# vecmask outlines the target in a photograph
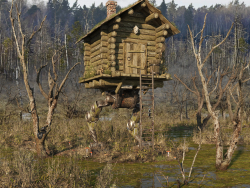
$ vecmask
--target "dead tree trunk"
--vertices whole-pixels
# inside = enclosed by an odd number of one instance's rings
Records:
[[[49,70],[48,74],[49,90],[48,94],[46,94],[41,85],[39,79],[40,73],[43,68],[47,66],[47,64],[40,67],[40,69],[36,70],[37,74],[37,78],[36,80],[40,90],[43,95],[48,102],[48,109],[47,118],[44,126],[39,129],[39,120],[38,116],[36,103],[34,95],[34,89],[30,87],[30,83],[28,76],[28,70],[27,63],[25,59],[26,48],[36,33],[40,31],[46,18],[44,18],[38,30],[33,32],[30,37],[27,41],[27,43],[24,42],[26,38],[22,31],[22,29],[20,17],[21,13],[19,11],[17,5],[16,7],[18,27],[18,30],[15,29],[14,24],[15,18],[14,20],[12,13],[14,4],[13,0],[10,11],[10,18],[14,37],[17,49],[17,53],[20,60],[21,67],[23,68],[23,77],[25,85],[29,100],[29,106],[30,108],[28,112],[30,112],[32,116],[33,124],[33,132],[35,136],[36,146],[37,153],[39,157],[46,157],[47,155],[44,144],[46,138],[50,131],[55,108],[56,108],[59,96],[64,85],[70,73],[78,63],[73,66],[68,72],[64,78],[60,85],[58,85],[57,80],[58,76],[55,68],[55,64],[58,60],[60,56],[56,53],[52,56],[52,61],[53,73],[54,77],[53,79]],[[19,44],[16,33],[21,33],[21,43]],[[55,61],[54,58],[57,54],[57,59]]]
[[[204,60],[201,59],[201,49],[202,43],[204,39],[203,34],[206,23],[206,17],[205,15],[203,27],[200,33],[200,40],[198,52],[196,50],[194,43],[194,37],[188,25],[188,27],[191,39],[192,46],[195,57],[197,62],[197,66],[203,88],[205,98],[208,111],[211,116],[213,120],[214,126],[214,133],[216,140],[216,168],[220,170],[226,170],[228,167],[231,161],[232,155],[234,151],[236,144],[237,144],[240,132],[241,127],[240,129],[241,124],[240,121],[237,121],[236,124],[232,139],[228,150],[225,156],[225,160],[223,157],[223,144],[221,138],[221,130],[220,123],[218,118],[219,112],[215,110],[215,106],[217,107],[218,105],[221,101],[223,95],[235,78],[236,78],[237,72],[236,68],[232,70],[231,75],[228,80],[223,89],[222,84],[222,80],[224,76],[229,74],[226,69],[226,71],[222,73],[219,72],[219,67],[218,69],[218,73],[222,74],[217,76],[217,83],[213,90],[210,92],[208,92],[208,80],[206,80],[203,74],[202,70],[204,65],[212,53],[214,49],[218,47],[223,43],[224,43],[227,38],[229,35],[233,26],[233,24],[228,32],[226,37],[218,44],[212,47],[210,51],[206,56]],[[216,103],[214,107],[212,107],[210,100],[210,96],[216,89],[218,85],[219,91],[219,96]]]

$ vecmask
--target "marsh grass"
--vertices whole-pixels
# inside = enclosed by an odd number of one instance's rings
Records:
[[[174,165],[167,171],[162,173],[166,176],[177,178],[176,173],[177,162],[174,158],[176,154],[167,132],[176,128],[194,128],[192,140],[187,140],[185,149],[187,153],[185,161],[190,166],[194,152],[188,147],[197,147],[198,135],[195,130],[195,117],[191,116],[194,112],[189,113],[191,119],[179,121],[179,113],[170,112],[162,105],[156,106],[155,121],[155,128],[157,131],[155,135],[155,142],[157,151],[153,156],[149,148],[141,151],[135,149],[137,144],[126,128],[126,124],[132,113],[132,110],[124,109],[114,110],[109,107],[103,109],[99,117],[114,117],[110,120],[106,119],[97,122],[96,127],[98,140],[104,143],[108,149],[102,153],[98,158],[88,159],[85,148],[92,142],[85,119],[81,117],[77,117],[70,119],[65,117],[65,110],[63,105],[58,105],[55,116],[53,120],[52,129],[45,143],[47,150],[52,155],[45,159],[37,159],[35,151],[35,142],[32,130],[32,122],[28,120],[24,121],[20,121],[19,111],[13,103],[5,109],[5,103],[1,103],[0,108],[0,116],[3,117],[3,114],[12,111],[14,115],[7,121],[3,121],[0,127],[0,184],[4,187],[105,187],[125,185],[137,186],[141,183],[138,180],[145,178],[145,174],[160,170],[152,165]],[[213,145],[207,145],[199,152],[194,168],[194,176],[198,177],[196,180],[200,182],[203,176],[199,177],[198,166],[203,172],[208,171],[215,172],[214,163],[213,127],[210,123],[202,135],[203,145],[208,143]],[[245,152],[241,153],[237,151],[230,168],[244,168],[239,161],[241,159],[246,166],[248,160]],[[96,97],[101,99],[101,95],[96,94],[96,96],[92,95],[79,104],[84,110],[88,111]],[[247,125],[243,128],[240,144],[250,144],[250,129]],[[44,122],[46,115],[47,104],[39,100],[39,114],[40,122]],[[230,125],[226,121],[222,123],[223,129],[223,139],[226,145],[231,128]],[[176,149],[183,150],[182,140],[175,142]],[[219,172],[218,178],[224,177],[223,181],[232,178],[231,174],[228,171],[226,178]],[[220,185],[222,180],[216,179],[215,186]],[[243,182],[240,172],[237,171],[237,177]],[[116,164],[110,164],[106,165],[101,163],[112,162],[119,162]],[[227,185],[234,185],[231,179]],[[173,182],[169,184],[175,186],[177,182]],[[167,154],[166,151],[170,151],[170,158]],[[208,177],[204,182],[208,180],[214,181]]]

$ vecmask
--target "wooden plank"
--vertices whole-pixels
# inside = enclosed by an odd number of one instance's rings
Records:
[[[84,42],[84,47],[90,46],[90,43],[86,42]]]
[[[149,35],[141,35],[143,34],[137,35],[133,33],[130,33],[130,34],[119,32],[117,36],[121,37],[122,38],[127,38],[138,39],[150,41],[155,41],[155,39],[156,39],[154,35],[153,36]]]
[[[155,27],[151,25],[147,24],[144,24],[143,22],[143,24],[131,22],[127,22],[123,21],[124,22],[119,23],[119,27],[125,27],[134,28],[135,25],[140,29],[155,30]]]
[[[91,52],[90,51],[86,51],[85,49],[84,54],[84,56],[90,56]]]
[[[90,61],[90,56],[84,56],[84,61]]]
[[[90,52],[93,53],[101,48],[101,43],[91,49]]]
[[[131,69],[129,66],[131,62],[130,63],[131,59],[131,54],[126,52],[130,51],[130,43],[125,43],[125,50],[124,54],[126,54],[125,57],[124,61],[125,63],[125,67],[124,65],[125,69],[125,73],[130,73],[130,69]]]
[[[100,49],[100,53],[107,53],[109,51],[108,48],[104,48],[104,47]]]
[[[132,59],[132,65],[137,66],[139,65],[137,65],[138,59],[137,60],[138,57],[138,53],[131,53]],[[131,43],[132,49],[133,50],[138,50],[138,44],[134,43],[132,45]],[[137,74],[137,68],[132,68],[132,72],[129,73]]]
[[[140,40],[136,39],[128,38],[124,38],[124,41],[129,42],[133,42],[137,43],[137,42],[145,44],[147,44],[147,46],[155,46],[156,42],[154,41],[141,40],[140,38]]]
[[[151,35],[155,36],[156,34],[157,33],[153,30],[145,29],[139,29],[139,33],[145,35]],[[129,27],[121,27],[116,31],[118,32],[118,36],[119,36],[119,32],[132,33],[133,33],[133,28]]]
[[[135,12],[129,16],[135,17],[144,18],[146,17],[142,14],[143,13],[137,12],[133,11]]]
[[[90,51],[91,49],[90,45],[85,47],[84,46],[84,51]]]
[[[91,53],[90,58],[93,58],[99,54],[100,54],[100,50],[96,50],[95,52]]]
[[[98,40],[96,41],[89,46],[92,48],[96,46],[101,43],[101,40]]]
[[[90,59],[90,63],[96,62],[97,61],[101,59],[101,54],[100,54],[96,56],[95,57]]]
[[[123,18],[123,21],[126,22],[130,22],[144,24],[145,22],[146,21],[142,18],[137,18],[139,17],[135,18],[137,17],[127,16]]]
[[[145,50],[147,52],[145,54],[141,54],[141,66],[145,68],[143,69],[142,70],[142,74],[146,74],[147,72],[146,68],[147,56],[148,52],[147,51],[147,46],[143,44],[141,46],[141,50]],[[141,70],[138,70],[138,75],[140,72],[139,71]]]

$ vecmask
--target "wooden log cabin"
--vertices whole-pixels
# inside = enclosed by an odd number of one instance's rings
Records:
[[[155,88],[163,86],[163,81],[171,80],[171,76],[163,70],[160,70],[162,59],[162,54],[164,50],[164,45],[165,39],[181,32],[175,27],[162,15],[160,10],[151,5],[147,0],[138,0],[136,3],[116,13],[116,7],[117,3],[114,1],[109,1],[106,3],[107,9],[107,18],[99,24],[98,24],[87,34],[78,40],[77,42],[84,41],[84,61],[85,71],[83,76],[79,82],[84,83],[86,88],[101,89],[104,91],[113,90],[119,85],[122,88],[138,89],[139,85],[140,70],[143,75],[151,78],[152,69],[155,73],[154,80]]]

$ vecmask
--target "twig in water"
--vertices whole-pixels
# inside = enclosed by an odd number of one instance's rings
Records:
[[[201,185],[203,182],[206,175],[205,173],[202,180],[199,184],[199,187],[201,187]]]
[[[200,132],[200,140],[199,138],[200,143],[199,141],[199,146],[198,147],[195,155],[191,166],[189,174],[188,181],[189,182],[191,175],[193,166],[196,159],[198,153],[201,147],[201,141],[202,143],[201,136],[201,130],[199,126],[198,128]]]
[[[162,187],[165,187],[159,179],[157,175],[155,175]]]

